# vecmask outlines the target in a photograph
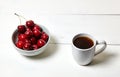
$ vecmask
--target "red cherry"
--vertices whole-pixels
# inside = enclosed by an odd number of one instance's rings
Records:
[[[33,28],[34,26],[34,21],[30,20],[28,21],[26,21],[26,26],[29,28]]]
[[[33,31],[36,30],[36,29],[41,31],[41,27],[39,25],[35,24],[33,28]]]
[[[36,30],[33,31],[33,33],[35,37],[40,37],[41,33],[40,31],[36,29]]]
[[[36,44],[37,42],[36,38],[35,37],[31,37],[33,38],[30,38],[30,40],[32,44]]]
[[[26,31],[26,27],[24,25],[20,25],[16,28],[18,28],[18,32],[23,33]]]
[[[30,28],[26,28],[27,31],[32,29],[30,29]]]
[[[16,44],[17,47],[21,49],[23,48],[24,44],[24,42],[22,41],[18,41]]]
[[[29,43],[25,43],[23,47],[23,49],[28,50],[32,49],[31,48],[31,44]]]
[[[42,31],[41,39],[44,39],[42,40],[47,41],[49,37],[45,32],[43,33]]]
[[[33,32],[31,30],[27,30],[25,33],[25,35],[29,38],[33,36]]]
[[[32,49],[36,50],[37,48],[38,50],[38,46],[36,45],[32,45]]]
[[[39,39],[37,42],[37,46],[40,47],[44,46],[46,43],[43,39]]]
[[[41,32],[42,35],[46,33],[45,32]]]
[[[18,40],[20,41],[24,41],[26,39],[26,35],[25,34],[22,34],[18,35]]]
[[[27,43],[31,43],[31,41],[27,39],[25,39],[24,42]]]

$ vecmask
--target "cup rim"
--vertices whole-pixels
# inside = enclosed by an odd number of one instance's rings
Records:
[[[81,33],[77,34],[73,37],[72,42],[72,46],[78,50],[86,51],[89,50],[93,49],[96,45],[97,43],[96,39],[94,39],[94,37],[89,34],[85,33]],[[79,36],[84,36],[90,38],[93,42],[94,43],[92,47],[84,49],[76,47],[73,42],[77,37],[81,37]]]

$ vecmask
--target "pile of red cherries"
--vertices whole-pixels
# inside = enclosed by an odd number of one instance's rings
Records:
[[[47,42],[49,37],[47,33],[43,31],[43,30],[39,25],[35,24],[33,20],[29,20],[25,22],[27,23],[24,25],[19,25],[17,28],[18,34],[16,44],[17,47],[24,50],[35,50],[44,46]]]

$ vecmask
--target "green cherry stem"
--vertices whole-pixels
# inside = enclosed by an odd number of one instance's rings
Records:
[[[13,13],[19,17],[24,18],[22,19],[28,20],[26,18],[16,13]]]
[[[20,21],[20,25],[22,23],[21,20],[21,18],[25,19],[26,21],[27,19],[20,15],[16,13],[14,13],[17,17],[18,15],[18,17]]]
[[[21,19],[19,15],[15,13],[13,13],[17,16],[18,16],[20,22],[20,26],[22,24],[21,21]]]

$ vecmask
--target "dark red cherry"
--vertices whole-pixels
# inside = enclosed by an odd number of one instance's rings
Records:
[[[32,45],[32,49],[34,50],[38,49],[38,46],[36,45]]]
[[[25,33],[26,37],[29,38],[33,36],[33,32],[31,30],[27,30]]]
[[[40,31],[36,29],[36,30],[33,31],[33,33],[35,37],[40,37],[41,33]]]
[[[40,47],[44,46],[46,43],[43,39],[39,39],[37,42],[37,46]]]
[[[23,47],[23,49],[28,50],[32,49],[31,48],[31,44],[29,43],[25,43]]]
[[[32,44],[36,44],[37,42],[36,38],[35,37],[31,37],[33,38],[30,38],[30,40]]]
[[[42,35],[46,33],[45,32],[41,32]]]
[[[18,37],[19,42],[20,41],[24,41],[26,39],[26,35],[24,34],[19,34]]]
[[[33,28],[33,31],[36,30],[36,29],[41,31],[41,27],[39,25],[35,24]]]
[[[18,31],[18,32],[23,33],[26,31],[26,27],[24,25],[20,25],[17,27]]]
[[[26,28],[27,31],[32,29],[30,29],[30,28]]]
[[[34,21],[30,20],[26,21],[26,26],[29,28],[33,28],[34,26]]]
[[[43,33],[42,31],[41,39],[44,39],[42,40],[47,41],[49,37],[45,32]]]
[[[21,49],[23,48],[24,44],[24,42],[22,41],[18,41],[16,44],[17,47]]]
[[[32,42],[28,39],[25,39],[24,42],[26,43],[30,43]]]

